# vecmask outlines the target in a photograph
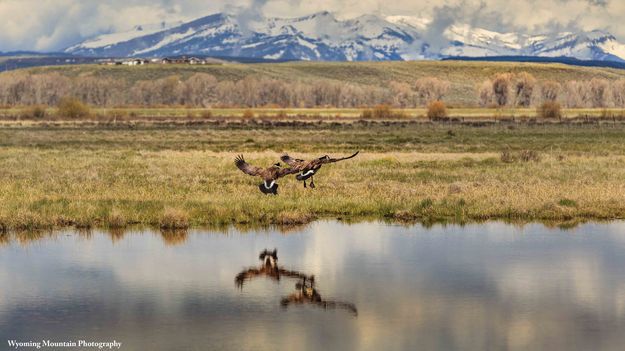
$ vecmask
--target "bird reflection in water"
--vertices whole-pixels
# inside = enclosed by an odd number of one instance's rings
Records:
[[[280,281],[281,277],[296,279],[295,292],[281,299],[281,305],[285,308],[292,304],[299,305],[308,304],[326,309],[345,309],[356,317],[358,313],[356,307],[353,303],[329,300],[324,300],[316,288],[314,275],[307,275],[298,271],[288,270],[278,266],[277,262],[278,258],[276,249],[269,251],[266,249],[260,253],[259,258],[263,263],[257,268],[250,268],[238,273],[235,279],[235,283],[241,290],[245,282],[260,276],[268,277],[276,281]]]
[[[265,250],[261,252],[259,258],[263,263],[257,268],[250,268],[241,272],[236,276],[235,280],[237,287],[242,288],[245,282],[260,276],[265,276],[271,278],[272,280],[279,281],[283,277],[302,279],[306,277],[305,274],[295,271],[287,270],[277,265],[277,250],[269,251],[265,249]]]

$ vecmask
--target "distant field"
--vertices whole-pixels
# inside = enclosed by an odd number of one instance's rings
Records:
[[[94,119],[103,118],[113,118],[120,115],[128,119],[141,119],[149,117],[162,118],[196,118],[204,116],[207,111],[211,113],[211,119],[220,118],[240,118],[250,113],[256,118],[268,118],[285,117],[289,119],[304,118],[311,119],[320,118],[328,118],[349,119],[360,118],[364,109],[348,108],[219,108],[209,108],[205,109],[197,108],[92,108]],[[533,118],[537,116],[537,108],[505,108],[500,110],[491,108],[448,108],[448,115],[452,118],[475,118],[479,119],[518,118]],[[612,108],[604,109],[581,109],[562,109],[563,118],[575,118],[587,116],[592,117],[609,117],[614,116],[621,117],[625,116],[625,109]],[[392,111],[402,118],[415,119],[426,119],[426,108],[413,108],[411,109],[393,109]],[[18,118],[28,113],[29,107],[0,108],[0,118]],[[57,118],[55,108],[47,108],[47,114],[53,118]]]
[[[321,79],[379,86],[383,86],[392,81],[412,83],[422,77],[437,77],[451,82],[451,88],[445,99],[448,105],[467,106],[476,104],[474,86],[500,72],[518,72],[525,71],[534,75],[539,81],[550,80],[562,82],[570,80],[588,81],[593,78],[602,78],[613,80],[625,77],[625,70],[606,68],[583,67],[560,64],[493,62],[440,61],[412,61],[410,62],[360,62],[356,63],[338,62],[303,62],[248,64],[231,63],[203,65],[153,65],[129,67],[123,66],[80,65],[41,67],[29,69],[32,73],[57,72],[69,76],[88,75],[125,80],[131,83],[141,80],[151,80],[175,75],[185,79],[199,72],[212,74],[219,80],[238,80],[250,75],[271,77],[280,79],[308,81]]]

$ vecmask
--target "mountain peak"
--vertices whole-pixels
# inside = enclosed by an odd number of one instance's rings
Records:
[[[411,16],[391,16],[383,17],[373,14],[366,14],[355,18],[340,20],[330,11],[322,11],[308,15],[294,18],[260,18],[243,23],[237,12],[212,14],[186,23],[161,23],[154,25],[138,25],[129,31],[101,35],[68,48],[66,52],[83,55],[98,56],[172,56],[186,54],[194,54],[274,59],[331,60],[383,60],[434,59],[453,56],[565,56],[583,59],[625,61],[625,46],[609,33],[601,30],[571,33],[549,33],[533,36],[520,33],[502,33],[459,23],[451,25],[438,35],[436,44],[428,42],[431,19]]]

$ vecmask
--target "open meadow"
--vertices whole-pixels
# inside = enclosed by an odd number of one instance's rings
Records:
[[[584,220],[625,218],[625,127],[621,124],[531,124],[511,123],[480,126],[438,123],[380,122],[359,121],[348,123],[305,123],[284,125],[187,123],[112,123],[79,122],[52,124],[40,122],[22,123],[6,122],[0,126],[0,226],[5,229],[30,229],[74,225],[78,227],[124,227],[135,223],[170,228],[194,226],[242,224],[258,225],[277,224],[295,225],[319,218],[341,218],[347,220],[362,218],[431,222],[442,221],[461,222],[492,219],[573,222]],[[257,190],[260,179],[244,175],[233,165],[234,155],[242,153],[252,165],[268,166],[276,162],[284,151],[301,158],[345,155],[361,150],[356,159],[323,167],[315,178],[317,189],[306,189],[292,177],[279,179],[279,196],[265,196]]]
[[[500,219],[515,221],[541,220],[573,223],[585,220],[625,218],[625,168],[625,70],[570,66],[559,64],[443,61],[344,63],[302,62],[257,64],[151,65],[133,67],[89,65],[39,67],[0,74],[0,229],[35,229],[72,225],[80,227],[102,226],[120,228],[137,224],[173,228],[238,225],[301,224],[318,218],[375,219],[409,222],[470,221]],[[235,156],[242,153],[251,164],[265,167],[274,164],[285,151],[300,158],[353,154],[357,149],[362,152],[355,159],[324,167],[315,178],[317,189],[306,189],[292,177],[280,179],[279,197],[265,196],[258,191],[259,181],[240,172],[233,164]]]

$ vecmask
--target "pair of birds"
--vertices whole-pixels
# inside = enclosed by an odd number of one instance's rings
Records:
[[[250,165],[244,159],[242,155],[235,157],[235,166],[245,173],[252,176],[257,176],[263,178],[263,182],[259,186],[260,191],[265,194],[272,194],[277,195],[278,184],[276,182],[277,179],[292,174],[297,174],[296,179],[303,182],[306,189],[306,181],[310,178],[310,187],[315,188],[313,177],[324,164],[333,163],[353,158],[360,152],[358,151],[352,155],[341,158],[332,158],[326,155],[309,161],[293,158],[287,154],[281,156],[281,160],[289,166],[284,169],[279,162],[269,167],[265,168]]]

